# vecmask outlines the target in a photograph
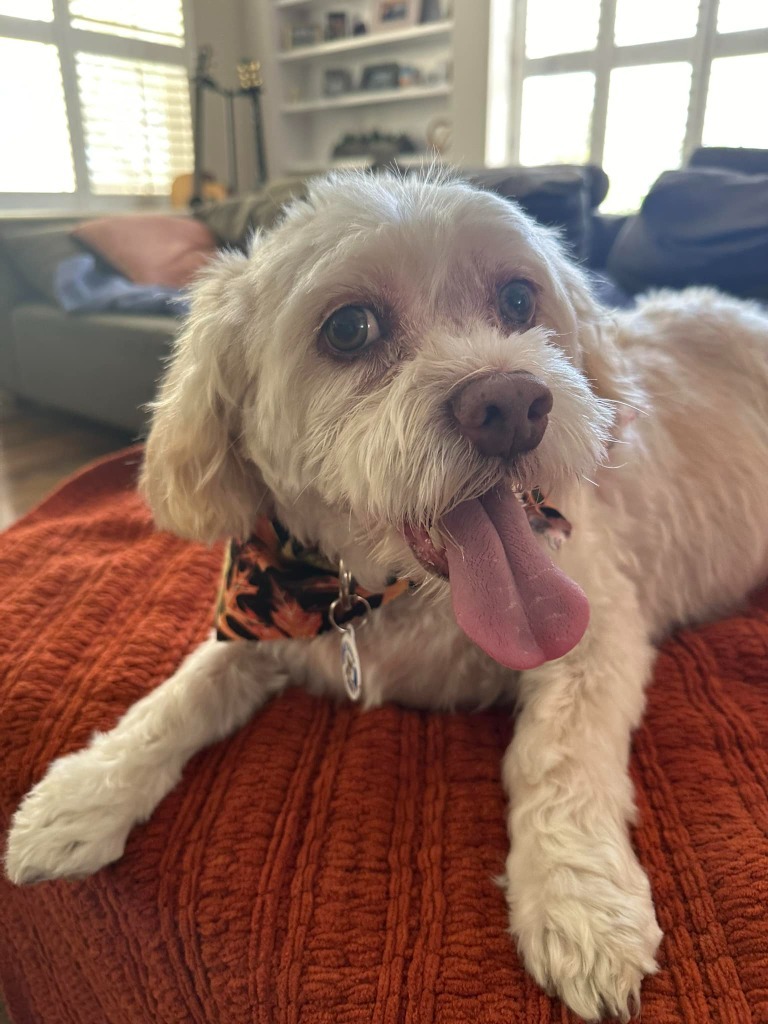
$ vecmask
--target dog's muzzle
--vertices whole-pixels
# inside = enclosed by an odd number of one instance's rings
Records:
[[[510,459],[536,448],[543,438],[553,404],[553,394],[539,378],[525,371],[508,373],[491,373],[475,378],[462,387],[449,401],[449,409],[461,434],[473,444],[480,454]]]

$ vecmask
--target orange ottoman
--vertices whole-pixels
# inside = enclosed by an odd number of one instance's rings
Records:
[[[236,735],[198,755],[150,822],[134,831],[121,862],[80,883],[53,882],[22,890],[0,881],[0,985],[14,1024],[561,1024],[574,1019],[526,978],[507,933],[504,898],[491,879],[503,870],[506,842],[499,762],[513,727],[507,713],[425,714],[392,707],[366,713],[290,690]],[[650,694],[647,721],[636,738],[633,761],[641,819],[636,845],[650,876],[664,937],[660,971],[644,988],[643,1024],[764,1024],[768,1019],[768,613],[756,607],[729,621],[683,634],[664,648]],[[221,555],[156,532],[133,489],[139,453],[133,450],[86,469],[0,539],[0,826],[4,832],[21,797],[53,758],[84,744],[94,729],[108,729],[130,704],[164,679],[209,630]]]

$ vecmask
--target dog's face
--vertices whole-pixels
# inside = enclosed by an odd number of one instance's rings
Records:
[[[191,317],[162,390],[148,446],[145,486],[160,525],[203,539],[246,532],[257,516],[273,509],[300,540],[319,543],[331,558],[343,553],[361,583],[374,587],[392,573],[422,580],[445,572],[443,520],[451,510],[509,478],[516,490],[538,486],[546,492],[567,477],[587,476],[602,457],[613,416],[611,405],[591,381],[590,351],[601,367],[597,315],[578,272],[566,261],[553,234],[533,223],[511,203],[460,182],[346,175],[319,182],[271,235],[257,240],[249,257],[225,256],[198,287]],[[509,410],[520,419],[517,430],[496,429]]]

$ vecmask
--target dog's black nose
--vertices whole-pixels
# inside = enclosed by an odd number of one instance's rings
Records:
[[[553,404],[553,396],[544,383],[531,373],[520,371],[509,373],[492,373],[473,379],[449,400],[449,407],[462,435],[472,442],[481,454],[491,456],[512,457],[534,449],[542,440]]]

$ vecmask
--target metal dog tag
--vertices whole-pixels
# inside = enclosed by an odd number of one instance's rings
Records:
[[[347,624],[342,632],[340,645],[341,669],[346,691],[351,701],[358,701],[362,692],[362,671],[355,638],[355,630],[353,625]]]
[[[329,620],[335,630],[341,634],[340,651],[340,660],[342,676],[348,697],[354,702],[360,699],[362,692],[362,670],[355,637],[355,628],[351,621],[340,624],[337,619],[337,610],[349,615],[356,607],[358,611],[358,624],[361,629],[364,625],[371,610],[369,602],[363,597],[354,593],[354,580],[340,558],[339,563],[339,577],[340,585],[338,598],[331,603],[329,610]]]

